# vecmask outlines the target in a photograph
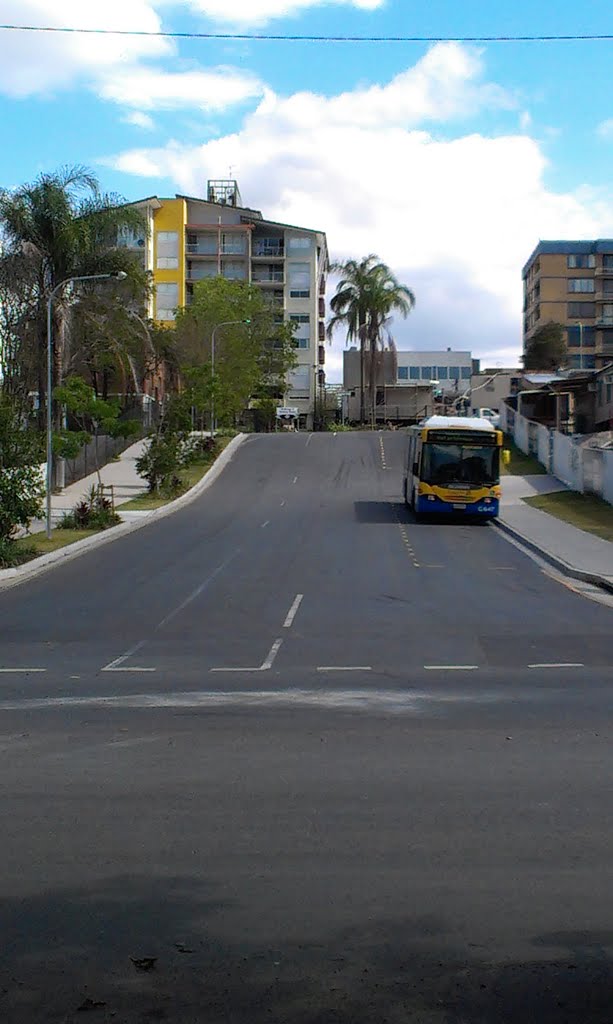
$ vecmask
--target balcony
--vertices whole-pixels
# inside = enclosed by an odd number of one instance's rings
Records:
[[[613,266],[598,266],[595,270],[595,277],[613,277]]]
[[[224,243],[218,248],[216,241],[210,240],[186,244],[186,254],[190,256],[216,258],[220,255],[225,256],[236,256],[245,258],[247,254],[246,244],[242,238],[233,243]]]
[[[263,258],[272,258],[270,257],[283,258],[285,255],[283,243],[277,244],[260,243],[256,240],[253,243],[252,252],[252,256],[254,259]]]
[[[325,318],[326,313],[325,298],[320,296],[318,302],[318,313],[320,318]]]
[[[252,277],[252,282],[262,285],[276,285],[284,283],[284,272],[282,268],[273,270],[258,269],[254,269]]]
[[[318,364],[322,367],[325,363],[325,354],[326,356],[325,347],[326,346],[320,345],[318,347]]]
[[[325,325],[321,320],[318,324],[318,339],[321,343],[325,341]]]
[[[602,316],[596,318],[595,322],[595,326],[599,328],[613,328],[613,316]]]

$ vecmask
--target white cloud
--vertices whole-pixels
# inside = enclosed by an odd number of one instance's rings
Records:
[[[532,123],[532,118],[531,114],[527,111],[523,111],[520,115],[519,120],[519,126],[522,131],[527,131],[531,127]]]
[[[17,99],[67,88],[80,79],[90,80],[105,72],[141,59],[174,54],[174,44],[166,39],[145,37],[85,35],[5,31],[0,34],[0,91]],[[108,0],[103,4],[84,3],[80,0],[5,0],[2,4],[2,19],[5,23],[84,28],[110,28],[126,30],[160,31],[161,22],[151,3],[146,0]]]
[[[476,132],[438,139],[423,128],[428,122],[459,117],[488,105],[496,109],[507,102],[505,92],[481,81],[482,67],[475,53],[458,46],[441,45],[433,48],[416,66],[386,85],[329,98],[302,93],[284,99],[269,91],[237,132],[192,147],[173,140],[162,148],[130,150],[107,162],[129,174],[166,177],[187,194],[201,194],[202,182],[234,166],[245,201],[274,219],[326,230],[333,257],[361,256],[376,251],[417,294],[417,308],[407,321],[394,324],[398,345],[411,348],[466,347],[492,361],[496,352],[519,352],[521,335],[522,267],[539,238],[597,237],[613,233],[613,200],[604,192],[585,189],[572,193],[555,193],[545,186],[546,159],[538,143],[525,134],[488,137]],[[333,346],[337,365],[342,339]]]
[[[374,11],[384,6],[387,0],[186,0],[191,7],[214,21],[225,25],[252,26],[260,26],[272,20],[293,16],[312,8],[331,5],[343,5],[365,11]],[[158,0],[158,5],[176,2],[176,0]]]
[[[613,140],[613,117],[600,123],[597,127],[597,134],[602,138],[606,140]]]
[[[153,131],[155,126],[153,119],[148,115],[139,111],[132,111],[123,117],[122,120],[124,123],[138,127],[144,130]]]
[[[121,104],[143,110],[167,110],[181,108],[198,108],[210,112],[217,112],[251,98],[261,96],[264,88],[257,78],[249,73],[223,67],[206,70],[197,69],[174,72],[168,72],[154,68],[134,67],[116,71],[111,75],[106,76],[100,87],[101,96]]]

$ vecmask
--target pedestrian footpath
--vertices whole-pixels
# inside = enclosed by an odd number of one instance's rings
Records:
[[[104,487],[113,485],[114,500],[116,508],[128,502],[147,489],[147,485],[136,469],[136,461],[141,454],[147,442],[141,439],[124,451],[117,460],[107,463],[99,472]],[[76,504],[87,496],[93,486],[98,486],[98,473],[92,473],[51,496],[52,522],[55,526],[60,522],[64,514],[70,512]],[[29,533],[41,532],[45,527],[45,520],[33,520],[30,525]],[[151,513],[134,511],[121,514],[121,519],[128,520],[145,516]]]
[[[613,543],[586,532],[547,513],[527,505],[521,498],[568,489],[555,477],[548,475],[533,475],[524,477],[508,475],[501,478],[502,494],[499,521],[501,527],[507,532],[526,542],[530,548],[542,554],[546,560],[571,576],[589,582],[596,582],[613,591]]]

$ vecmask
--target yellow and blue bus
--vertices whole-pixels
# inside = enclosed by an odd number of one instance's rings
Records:
[[[405,502],[411,506],[417,516],[430,513],[442,513],[493,518],[498,515],[500,496],[500,461],[504,435],[485,419],[462,417],[433,416],[416,426],[410,427],[404,490]]]

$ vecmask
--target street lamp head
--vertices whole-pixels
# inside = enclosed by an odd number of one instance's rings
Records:
[[[111,278],[119,281],[127,279],[127,272],[120,270],[120,271],[114,272],[110,274]]]

